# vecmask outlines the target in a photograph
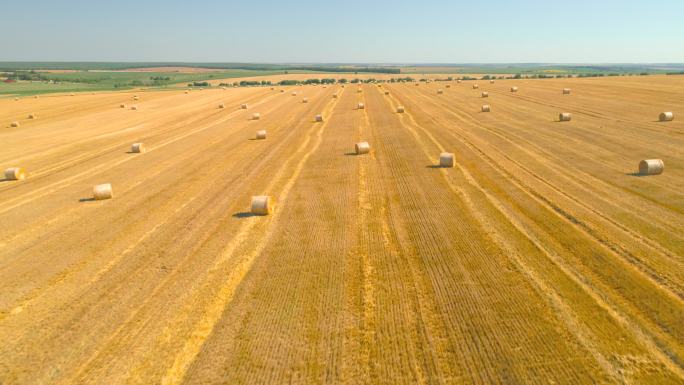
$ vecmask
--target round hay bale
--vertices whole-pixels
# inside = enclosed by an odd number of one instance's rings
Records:
[[[639,174],[644,175],[657,175],[661,174],[664,170],[664,164],[663,160],[659,159],[648,159],[646,160],[642,160],[639,164]]]
[[[18,101],[19,99],[20,98],[16,97],[15,96],[14,101]]]
[[[359,87],[357,90],[357,93],[361,93],[362,91],[361,87],[360,89]]]
[[[228,89],[224,86],[222,86],[221,88],[222,90],[226,90]]]
[[[306,103],[304,104],[308,103],[308,98],[303,98],[302,101],[302,103]]]
[[[108,183],[107,184],[103,184],[95,185],[93,189],[93,198],[96,200],[101,200],[110,199],[114,196],[113,195],[112,185]]]
[[[337,97],[338,99],[338,95],[337,94],[333,94],[332,97],[336,99]]]
[[[483,112],[490,112],[490,105],[482,105],[481,110]]]
[[[443,89],[438,89],[437,92],[437,94],[443,94],[444,93]]]
[[[674,117],[674,116],[673,112],[662,112],[659,116],[659,121],[663,122],[668,121],[673,121]]]
[[[490,80],[490,84],[494,84],[496,82],[493,80],[494,79]]]
[[[563,95],[567,95],[571,94],[571,89],[569,88],[563,88],[562,93]]]
[[[444,152],[440,154],[439,162],[439,166],[445,168],[449,168],[454,167],[454,155],[455,154],[451,153]]]
[[[364,103],[360,102],[359,102],[357,106],[357,109],[365,109],[365,107]]]
[[[224,103],[220,103],[218,106],[219,109],[224,109],[225,107]]]
[[[138,110],[138,109],[137,105],[132,105],[131,108],[131,110]]]
[[[514,93],[518,91],[518,87],[516,86],[514,86],[510,88],[510,92]]]
[[[404,106],[397,106],[396,111],[398,113],[404,113],[405,111],[405,110]]]
[[[146,149],[143,143],[133,143],[131,147],[131,152],[134,153],[143,153],[147,150]]]
[[[186,91],[183,92],[186,94],[188,94],[190,92],[186,90]]]
[[[135,101],[139,100],[139,97],[138,96],[133,96],[133,100],[137,100]]]
[[[419,86],[420,84],[419,83],[415,83],[415,86]]]
[[[448,84],[444,87],[449,88],[452,86],[449,84]]]
[[[366,154],[370,152],[370,146],[368,142],[360,142],[355,145],[355,152],[357,155]]]
[[[271,92],[273,89],[274,91],[274,87],[270,87]]]
[[[34,98],[37,99],[40,97],[37,95],[35,95]]]
[[[11,121],[11,127],[19,127],[20,125],[21,124],[17,121],[13,121],[12,123]]]
[[[256,138],[257,140],[266,139],[267,132],[265,131],[267,130],[258,130],[256,133]]]
[[[482,92],[481,95],[482,98],[488,98],[488,92],[484,91],[486,92]]]
[[[459,85],[462,81],[459,79],[457,79],[457,81],[456,81]]]
[[[341,88],[345,88],[345,87],[344,83],[342,86],[341,84]]]
[[[126,108],[126,104],[122,104],[124,103],[120,104],[120,108],[124,108],[125,109]]]
[[[292,92],[291,95],[293,96],[297,96],[297,92]]]
[[[324,120],[322,115],[320,114],[319,114],[315,116],[315,121],[318,122],[323,122],[323,120]]]
[[[572,117],[571,113],[565,112],[559,114],[559,121],[563,122],[566,121],[570,121]]]
[[[474,89],[478,89],[479,87],[479,85],[477,84],[473,84],[472,87]]]
[[[244,103],[242,104],[241,105],[241,109],[247,109],[248,107],[248,105]]]
[[[267,215],[271,214],[274,210],[275,204],[270,196],[253,196],[251,200],[250,212],[254,215]]]
[[[389,95],[391,93],[388,91],[384,91],[385,96],[386,95]]]
[[[26,173],[24,169],[20,167],[11,167],[13,168],[9,168],[4,171],[4,175],[6,180],[24,180],[26,177]]]
[[[282,89],[279,91],[282,93],[286,92]]]
[[[70,93],[70,96],[75,96],[75,93]]]
[[[255,113],[252,115],[252,119],[255,120],[259,120],[260,118],[260,113]]]
[[[37,119],[37,115],[35,114],[29,114],[28,117],[28,119]]]

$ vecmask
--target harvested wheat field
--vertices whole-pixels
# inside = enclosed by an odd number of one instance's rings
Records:
[[[361,94],[352,87],[289,87],[285,93],[265,87],[202,91],[139,91],[138,111],[118,107],[132,99],[132,91],[0,100],[0,169],[24,168],[25,180],[0,180],[0,384],[682,384],[684,379],[684,121],[684,77],[650,76],[583,79],[501,80],[472,89],[473,82],[451,82],[448,92],[437,93],[446,83],[363,85]],[[661,158],[665,167],[661,175],[638,175],[639,162]],[[252,197],[271,196],[266,215],[255,215],[250,208]],[[93,185],[112,184],[111,199],[93,199]],[[453,167],[440,167],[441,153],[453,153]],[[354,145],[368,141],[372,150],[357,157]],[[659,122],[659,113],[673,111],[675,120]],[[481,113],[483,91],[493,112]],[[254,140],[258,130],[268,131],[268,140]],[[132,143],[144,143],[145,152],[130,151]],[[559,122],[559,113],[572,113],[571,121]],[[309,100],[289,96],[293,91]]]

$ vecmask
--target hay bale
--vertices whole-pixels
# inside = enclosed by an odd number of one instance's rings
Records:
[[[420,84],[419,83],[415,83],[415,86],[419,86]]]
[[[218,106],[219,109],[224,109],[225,107],[224,103],[220,103]]]
[[[570,121],[572,117],[571,113],[565,112],[559,114],[559,121],[563,122],[566,121]]]
[[[35,95],[34,98],[37,99],[40,97],[37,95]]]
[[[398,113],[404,113],[405,111],[405,110],[404,106],[397,106],[396,111]]]
[[[274,89],[274,87],[270,87],[270,90],[273,91]]]
[[[360,142],[355,145],[355,151],[356,155],[366,154],[369,153],[370,149],[370,146],[368,142]]]
[[[444,93],[443,89],[438,89],[437,92],[437,94],[443,94]]]
[[[673,112],[662,112],[659,116],[659,121],[663,122],[668,121],[673,121],[674,117],[674,116]]]
[[[337,94],[333,94],[332,97],[334,98],[338,98],[338,95]]]
[[[362,89],[361,88],[357,88],[357,93],[361,93],[362,91]]]
[[[266,139],[266,134],[267,136],[266,130],[258,130],[256,133],[256,138],[257,140]]]
[[[563,88],[562,93],[563,95],[567,95],[571,94],[571,89],[569,88]]]
[[[659,159],[648,159],[646,160],[642,160],[639,164],[639,174],[644,175],[657,175],[661,174],[664,170],[664,164],[663,160]]]
[[[279,91],[282,93],[286,92],[282,89]]]
[[[488,92],[484,91],[486,92],[482,92],[481,95],[482,98],[488,98]]]
[[[244,103],[242,104],[241,105],[241,109],[247,109],[248,107],[249,106],[245,103]]]
[[[459,83],[463,82],[459,79],[456,80],[457,84],[461,84]]]
[[[190,92],[186,90],[186,91],[183,92],[186,94],[188,94]]]
[[[439,162],[439,166],[445,168],[449,168],[454,167],[454,155],[455,154],[451,153],[444,152],[440,154]]]
[[[479,85],[477,84],[473,84],[472,87],[474,89],[478,89],[479,87]]]
[[[495,82],[492,78],[490,81],[490,84],[494,84]]]
[[[133,143],[131,147],[131,152],[134,153],[143,153],[147,150],[146,149],[143,143]]]
[[[96,200],[101,200],[110,199],[114,196],[113,195],[112,185],[108,183],[107,184],[103,184],[95,185],[93,189],[93,198]]]
[[[12,123],[11,121],[11,127],[19,127],[20,125],[21,124],[17,121],[13,121]]]
[[[452,86],[449,84],[448,84],[444,87],[449,88]]]
[[[490,105],[482,105],[481,110],[483,112],[490,112]]]
[[[357,106],[357,109],[365,109],[365,107],[364,103],[360,102],[359,102]]]
[[[28,119],[37,119],[37,115],[35,114],[29,114],[28,117]]]
[[[270,196],[253,196],[251,200],[250,212],[254,215],[268,215],[272,213],[274,209],[275,204]]]
[[[514,93],[518,91],[518,87],[516,86],[514,86],[510,88],[510,92]]]
[[[293,96],[297,96],[297,92],[292,92],[291,95]]]
[[[124,108],[125,109],[126,108],[126,104],[122,104],[124,103],[120,104],[120,108]]]
[[[132,105],[131,108],[131,110],[138,110],[138,109],[137,105]]]
[[[323,122],[323,120],[324,120],[322,115],[320,114],[319,114],[315,116],[315,121],[318,122]]]
[[[9,168],[4,171],[5,179],[8,180],[24,180],[26,177],[26,173],[24,169],[20,167],[11,167],[13,168]]]
[[[389,95],[391,93],[388,91],[384,91],[385,96],[386,95]]]
[[[259,120],[260,118],[260,113],[255,113],[252,115],[252,119],[255,120]]]
[[[133,96],[133,100],[137,100],[135,101],[139,100],[139,97],[138,96]]]
[[[306,103],[304,104],[308,103],[308,98],[303,98],[302,101],[302,103]]]
[[[15,96],[14,101],[18,101],[19,99],[20,98],[16,97]]]

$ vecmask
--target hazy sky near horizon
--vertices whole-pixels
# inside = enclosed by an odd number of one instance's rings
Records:
[[[279,1],[147,0],[88,1],[78,0],[34,0],[29,3],[9,2],[2,7],[0,61],[155,61],[244,62],[467,63],[502,62],[544,62],[569,63],[684,62],[684,0],[652,0],[648,1],[588,0],[561,1],[521,0],[458,1],[436,0],[410,1],[363,1],[353,0],[342,2],[302,0]]]

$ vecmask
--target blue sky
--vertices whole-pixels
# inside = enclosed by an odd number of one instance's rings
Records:
[[[192,61],[215,62],[328,62],[412,63],[554,62],[558,63],[659,62],[684,62],[684,0],[617,1],[609,0],[542,1],[538,0],[440,1],[363,1],[353,0],[341,2],[300,0],[280,1],[232,1],[198,0],[191,2],[151,0],[145,1],[118,0],[114,1],[35,0],[30,2],[9,2],[2,6],[0,61]]]

